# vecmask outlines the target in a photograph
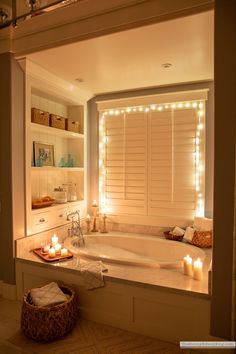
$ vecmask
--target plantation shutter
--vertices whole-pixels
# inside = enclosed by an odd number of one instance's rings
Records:
[[[147,122],[146,115],[142,112],[131,112],[133,113],[109,114],[105,120],[105,132],[107,139],[105,161],[106,175],[104,191],[107,204],[111,207],[113,212],[119,214],[126,214],[143,215],[147,213],[147,166],[148,162],[147,155]]]
[[[180,109],[178,110],[167,110],[159,112],[150,112],[149,119],[149,131],[148,135],[149,145],[149,156],[148,160],[149,164],[148,191],[148,215],[157,216],[182,217],[192,219],[194,215],[196,206],[195,203],[196,194],[195,187],[195,140],[197,120],[196,110],[192,109]]]

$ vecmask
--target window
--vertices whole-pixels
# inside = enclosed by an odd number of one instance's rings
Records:
[[[99,163],[100,169],[99,185],[100,205],[104,211],[117,215],[124,215],[128,217],[139,216],[144,223],[157,224],[164,226],[172,223],[192,220],[195,215],[204,215],[204,132],[205,100],[197,100],[159,103],[128,106],[100,110],[100,122]]]

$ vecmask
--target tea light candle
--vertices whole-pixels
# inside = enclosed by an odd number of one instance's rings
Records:
[[[64,257],[68,256],[68,250],[66,248],[62,248],[61,251],[61,256]]]
[[[56,254],[60,254],[61,252],[61,246],[62,248],[61,244],[57,243],[54,247],[55,248],[55,252]]]
[[[184,274],[190,276],[192,276],[192,258],[188,255],[184,257]]]
[[[201,280],[203,276],[203,264],[201,260],[199,259],[201,258],[197,258],[197,259],[198,260],[194,261],[193,272],[193,278],[196,280]]]
[[[54,246],[53,248],[52,246],[49,250],[49,256],[50,258],[54,258],[56,253],[55,250]]]
[[[53,246],[55,246],[58,242],[58,238],[56,234],[55,233],[51,239],[52,245]]]

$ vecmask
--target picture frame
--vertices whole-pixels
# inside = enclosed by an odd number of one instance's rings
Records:
[[[54,145],[34,141],[33,144],[33,150],[34,162],[34,166],[38,167],[49,166],[54,166]]]

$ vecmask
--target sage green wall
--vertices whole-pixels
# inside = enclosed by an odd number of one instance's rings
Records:
[[[21,186],[17,188],[23,193],[24,189],[22,182],[22,171],[24,171],[23,158],[23,148],[22,144],[23,138],[23,103],[24,105],[23,94],[24,89],[23,82],[23,73],[14,59],[12,53],[5,53],[0,55],[0,98],[1,102],[0,107],[0,199],[1,203],[0,218],[0,238],[1,242],[0,253],[0,278],[4,283],[15,284],[14,244],[14,230],[17,225],[13,222],[14,218],[13,207],[13,200],[18,199],[18,190],[15,188],[17,179],[21,181]],[[24,199],[21,205],[16,205],[20,213],[24,212]],[[15,106],[16,102],[21,102],[20,105]],[[15,153],[12,160],[12,152],[15,151]],[[24,220],[21,220],[22,224],[24,229]],[[18,168],[14,168],[17,164]]]
[[[152,88],[141,89],[132,91],[104,94],[96,96],[88,102],[88,130],[89,134],[88,141],[88,154],[89,160],[88,164],[89,168],[88,175],[88,184],[89,188],[88,195],[88,205],[91,205],[93,199],[98,198],[97,194],[98,176],[99,171],[98,162],[98,114],[96,104],[96,102],[104,100],[120,99],[124,98],[158,94],[202,89],[209,89],[208,100],[206,104],[206,183],[205,187],[206,191],[205,198],[205,212],[206,216],[211,217],[213,216],[213,180],[214,178],[213,173],[214,165],[213,167],[214,155],[214,86],[213,82],[198,82],[200,83],[181,84]]]

